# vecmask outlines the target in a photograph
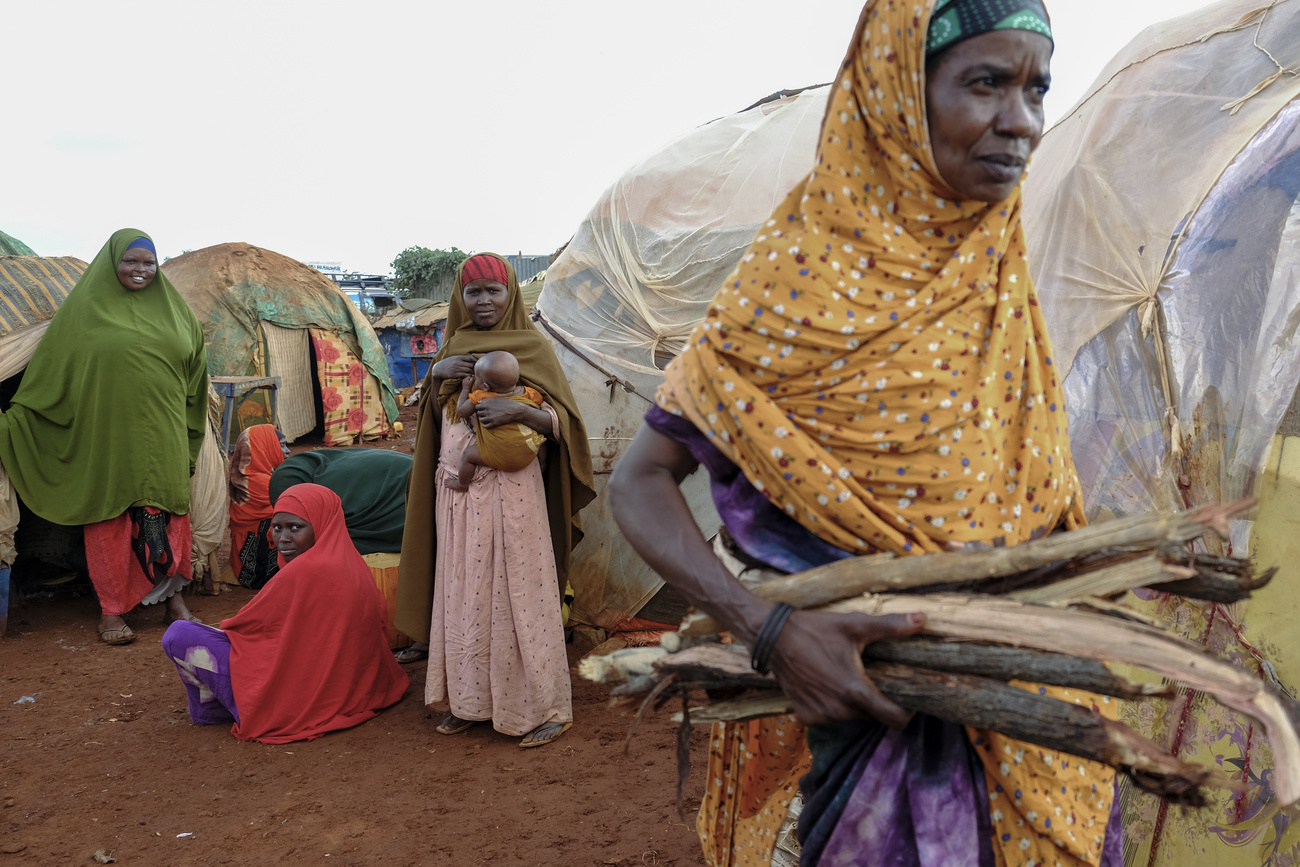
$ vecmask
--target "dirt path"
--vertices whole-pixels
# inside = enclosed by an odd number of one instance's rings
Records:
[[[674,810],[675,730],[666,712],[651,715],[638,731],[628,756],[621,750],[632,712],[608,708],[604,688],[574,678],[575,727],[552,746],[527,751],[483,725],[453,738],[439,735],[420,697],[425,664],[408,665],[413,685],[400,703],[368,723],[306,743],[273,746],[235,740],[226,727],[192,726],[175,668],[161,653],[161,610],[135,616],[136,644],[111,648],[96,641],[94,598],[35,603],[15,613],[0,652],[0,864],[91,864],[95,850],[106,850],[122,865],[248,864],[257,861],[351,865],[702,865],[693,823],[706,747],[704,730],[693,733],[693,773],[685,823]],[[211,623],[234,613],[251,595],[243,590],[191,600],[191,609]]]
[[[161,649],[162,607],[128,618],[139,637],[132,646],[109,647],[97,641],[94,597],[37,601],[13,612],[0,657],[0,864],[94,864],[93,854],[103,849],[120,865],[202,865],[268,863],[435,865],[702,865],[694,824],[707,746],[707,730],[692,732],[692,779],[688,786],[685,822],[674,809],[676,731],[666,712],[652,713],[637,731],[629,755],[622,754],[633,711],[608,708],[607,689],[573,677],[575,727],[553,745],[528,751],[483,724],[452,738],[434,732],[437,715],[421,703],[425,663],[406,666],[413,684],[401,702],[365,724],[306,743],[272,746],[235,740],[224,726],[198,728],[189,721],[183,687]],[[213,597],[190,597],[188,606],[208,623],[230,616],[252,597],[242,588]],[[414,412],[407,409],[405,441],[376,444],[409,452]]]

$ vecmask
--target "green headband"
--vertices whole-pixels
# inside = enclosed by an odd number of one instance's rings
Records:
[[[939,0],[934,9],[927,34],[926,53],[932,55],[962,40],[994,30],[1023,30],[1039,33],[1053,39],[1046,10],[1041,0]]]

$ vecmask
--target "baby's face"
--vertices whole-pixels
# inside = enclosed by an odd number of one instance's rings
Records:
[[[473,390],[480,391],[492,391],[491,385],[487,381],[485,377],[480,371],[476,369],[473,376]]]

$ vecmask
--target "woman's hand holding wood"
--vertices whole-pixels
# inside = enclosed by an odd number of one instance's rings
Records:
[[[863,648],[875,641],[912,635],[925,626],[924,614],[904,614],[881,616],[816,613],[795,611],[789,618],[779,636],[771,660],[771,668],[801,722],[810,726],[870,717],[896,729],[905,728],[912,715],[883,696],[866,675],[861,659]]]
[[[733,635],[751,647],[773,605],[746,590],[723,565],[701,533],[680,490],[679,483],[697,467],[687,448],[644,425],[620,460],[609,486],[612,511],[626,538],[651,567],[699,608],[715,616]],[[861,659],[862,650],[871,642],[914,634],[925,625],[924,615],[851,615],[795,611],[778,634],[769,665],[803,723],[815,724],[871,718],[896,728],[905,727],[911,714],[883,697],[867,677]]]

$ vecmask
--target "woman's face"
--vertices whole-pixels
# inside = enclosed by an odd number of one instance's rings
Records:
[[[1041,140],[1044,124],[1043,99],[1050,84],[1051,41],[1041,34],[1020,30],[1002,30],[981,34],[953,45],[926,69],[926,98],[931,145],[941,178],[962,199],[997,203],[1011,194],[1021,179],[1030,155]]]
[[[134,248],[126,251],[117,267],[117,275],[120,283],[129,290],[138,291],[145,288],[153,282],[157,273],[157,263],[155,255],[146,249]]]
[[[272,541],[278,552],[287,563],[311,548],[315,542],[314,530],[311,524],[297,515],[284,512],[277,512],[272,516],[271,531]]]
[[[488,278],[478,278],[464,285],[462,292],[465,305],[475,325],[484,329],[493,327],[500,321],[506,309],[508,298],[508,290],[506,286]]]

